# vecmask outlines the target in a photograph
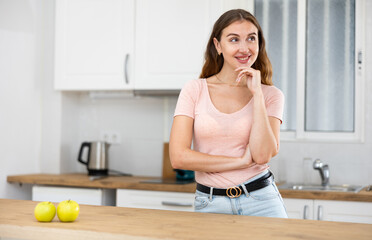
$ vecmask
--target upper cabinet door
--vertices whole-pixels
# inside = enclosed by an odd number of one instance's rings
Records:
[[[62,90],[112,90],[133,89],[134,85],[131,67],[133,59],[134,25],[134,0],[56,0],[55,71],[55,89]]]
[[[159,89],[172,90],[179,90],[187,81],[198,78],[201,71],[203,62],[206,45],[214,23],[222,12],[223,5],[222,1],[210,0],[142,0],[138,0],[136,8],[136,27],[135,60],[135,89],[155,90]]]

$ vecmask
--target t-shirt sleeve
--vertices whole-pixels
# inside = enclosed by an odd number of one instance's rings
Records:
[[[283,118],[283,112],[285,99],[283,94],[282,91],[277,88],[272,86],[269,91],[268,94],[266,101],[266,108],[268,116],[274,117],[279,119],[281,122],[282,124]]]
[[[185,84],[180,93],[177,102],[175,111],[174,116],[183,115],[190,117],[194,119],[195,117],[195,106],[197,101],[200,85],[197,80],[192,80]]]

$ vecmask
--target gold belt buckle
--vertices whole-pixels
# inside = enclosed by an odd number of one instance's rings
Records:
[[[231,187],[227,189],[226,190],[226,195],[230,198],[236,198],[240,196],[242,192],[242,190],[238,187],[237,187],[233,186],[235,187]]]

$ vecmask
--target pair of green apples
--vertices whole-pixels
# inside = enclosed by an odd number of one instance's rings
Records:
[[[36,219],[40,222],[51,222],[54,218],[57,212],[58,217],[61,222],[71,222],[75,221],[79,214],[80,209],[78,203],[72,200],[65,200],[61,202],[58,205],[57,210],[52,202],[41,202],[37,204],[34,210],[34,214]]]

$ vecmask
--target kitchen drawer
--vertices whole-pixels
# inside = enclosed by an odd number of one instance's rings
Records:
[[[116,191],[113,189],[96,189],[84,188],[66,187],[62,187],[40,186],[36,185],[32,187],[32,201],[47,201],[59,203],[61,201],[70,199],[75,201],[79,204],[100,205],[111,206],[115,206],[115,197]]]
[[[122,189],[118,189],[117,192],[116,205],[120,207],[130,207],[137,208],[156,209],[164,210],[185,211],[194,211],[194,200],[195,196],[194,193],[184,193],[174,192],[156,191],[134,190]]]

